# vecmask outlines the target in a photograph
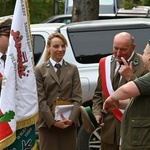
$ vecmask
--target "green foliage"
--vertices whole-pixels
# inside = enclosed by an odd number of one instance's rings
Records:
[[[133,2],[134,1],[130,0],[131,1],[127,0],[125,1],[124,2],[124,9],[132,9],[133,7]]]
[[[31,24],[37,23],[41,23],[42,22],[48,18],[54,15],[54,0],[28,0],[29,5],[30,19]],[[14,13],[15,4],[16,0],[5,0],[0,1],[1,10],[0,12],[0,16],[4,16],[11,15]],[[137,1],[139,5],[140,0],[124,0],[124,4],[122,4],[122,0],[117,0],[119,1],[119,5],[123,5],[125,9],[130,9],[138,4],[137,3]],[[64,12],[64,1],[66,0],[61,0],[59,4],[59,14],[63,14]],[[145,5],[150,6],[150,0],[141,0],[142,5]]]
[[[6,1],[5,2],[1,2],[0,5],[1,7],[0,16],[3,16],[12,15],[14,10],[15,4],[11,5],[10,6],[10,2]]]
[[[31,23],[39,23],[51,16],[53,15],[53,2],[44,3],[42,2],[33,2],[35,3],[30,3],[29,6],[30,10],[29,8],[30,12],[30,17]]]
[[[41,23],[42,22],[48,18],[52,16],[53,16],[54,12],[54,0],[28,0],[30,16],[30,20],[31,24],[37,23]],[[3,1],[0,1],[1,10],[0,12],[0,16],[4,16],[11,15],[14,13],[15,4],[14,0],[7,0]],[[64,10],[63,3],[60,3],[59,6],[60,10],[59,13],[62,14],[63,14],[63,8]],[[10,4],[11,2],[11,6]]]
[[[150,6],[150,0],[142,0],[142,5],[146,6]]]

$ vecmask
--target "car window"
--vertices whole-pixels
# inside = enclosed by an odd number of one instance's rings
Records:
[[[119,26],[114,28],[114,30],[112,26],[110,29],[106,29],[104,27],[103,30],[94,30],[89,31],[87,30],[83,32],[84,31],[76,30],[75,32],[71,30],[68,32],[70,41],[76,60],[77,61],[80,63],[86,63],[84,64],[93,63],[98,63],[101,58],[108,55],[112,54],[113,38],[117,33],[125,31],[131,33],[135,38],[136,46],[137,44],[136,51],[142,54],[146,44],[149,38],[149,34],[146,33],[150,33],[150,27],[146,26],[147,27],[140,27],[140,25],[134,25],[134,28],[129,26],[121,29]]]
[[[32,35],[33,39],[33,47],[34,59],[35,65],[36,65],[40,58],[44,50],[45,46],[46,42],[45,44],[45,41],[44,37],[41,35]]]
[[[104,5],[112,5],[114,2],[114,0],[99,0],[99,4]]]
[[[71,7],[73,6],[73,0],[68,0],[68,6]]]
[[[72,17],[62,17],[62,19],[60,15],[60,18],[54,18],[54,16],[51,20],[51,18],[44,21],[44,22],[49,23],[63,23],[68,24],[72,22]]]
[[[68,24],[72,22],[71,18],[61,18],[57,19],[50,23],[63,23]]]
[[[117,6],[118,3],[114,0],[99,0],[99,13],[102,14],[114,14],[117,12],[118,4]]]
[[[71,19],[67,18],[69,19],[65,19],[63,23],[70,24],[68,23],[72,23],[72,19],[70,18]]]
[[[118,8],[117,1],[118,0],[99,0],[99,13],[102,14],[112,13],[112,14],[116,13],[117,10],[114,9]],[[73,0],[65,0],[65,3],[64,14],[71,14],[72,13],[73,5]],[[119,0],[122,1],[124,0]]]

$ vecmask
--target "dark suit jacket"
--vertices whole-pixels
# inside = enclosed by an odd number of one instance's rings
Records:
[[[108,113],[108,114],[104,116],[104,121],[105,125],[106,126],[102,127],[102,133],[101,137],[103,142],[110,144],[114,144],[114,138],[117,138],[117,142],[119,146],[120,136],[120,122],[116,119],[112,113]],[[94,116],[99,115],[101,115],[101,111],[103,103],[105,100],[105,99],[104,95],[102,91],[101,79],[101,75],[99,72],[99,76],[98,80],[97,85],[93,99],[93,105],[92,109]],[[131,78],[130,80],[134,80],[137,76],[138,77],[142,76],[148,72],[145,68],[142,59],[141,55],[135,53],[131,60],[132,62],[133,60],[133,70],[134,74]],[[114,73],[116,64],[115,59],[112,59],[111,66],[111,80],[113,80]],[[122,78],[119,84],[119,87],[128,82],[123,78]],[[114,136],[117,135],[117,137]],[[100,72],[100,67],[99,70]]]
[[[60,81],[58,78],[51,63],[49,62],[44,63],[36,67],[35,71],[37,83],[38,92],[39,108],[39,120],[37,124],[38,128],[42,127],[46,127],[50,128],[53,124],[54,122],[54,118],[51,112],[52,103],[53,104],[57,97],[63,97],[66,99],[71,99],[74,103],[74,107],[70,116],[70,119],[76,124],[77,124],[78,118],[80,111],[80,107],[82,99],[82,96],[81,85],[78,70],[76,66],[70,63],[63,61],[62,68],[61,67]]]

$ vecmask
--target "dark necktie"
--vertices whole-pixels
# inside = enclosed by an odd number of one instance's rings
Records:
[[[4,62],[4,66],[5,66],[6,56],[4,53],[1,57],[1,58]]]
[[[56,73],[58,77],[59,78],[61,70],[61,66],[58,62],[56,65],[55,63],[55,66],[57,69]]]
[[[118,86],[120,79],[120,73],[118,72],[121,66],[122,65],[120,65],[115,75],[114,75],[112,84],[115,91],[117,89],[118,87]]]

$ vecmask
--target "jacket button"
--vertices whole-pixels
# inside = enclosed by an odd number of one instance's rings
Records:
[[[140,126],[143,126],[143,123],[140,123]]]

